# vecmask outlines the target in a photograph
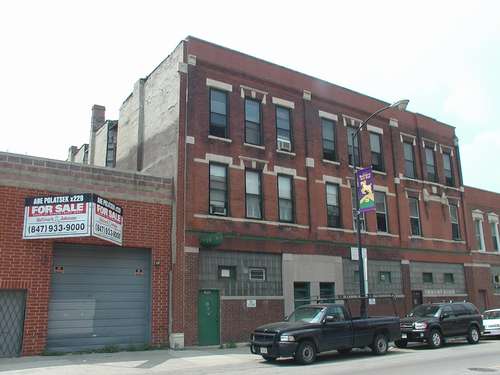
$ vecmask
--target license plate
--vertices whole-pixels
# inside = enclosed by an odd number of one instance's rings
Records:
[[[260,349],[260,353],[263,354],[267,354],[268,352],[268,351],[266,347],[261,347]]]
[[[402,333],[401,337],[402,339],[406,339],[407,338],[407,334],[406,333]]]

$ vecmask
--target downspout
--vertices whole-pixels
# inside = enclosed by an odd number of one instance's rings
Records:
[[[310,171],[311,167],[308,167],[306,161],[306,174],[307,182],[306,187],[307,185],[308,205],[308,220],[310,236],[312,233],[312,218],[311,207],[312,199],[310,186],[311,180],[310,175]],[[305,145],[305,161],[309,156],[309,142],[308,131],[306,111],[308,110],[307,105],[306,105],[309,100],[306,99],[303,93],[303,109],[304,107],[303,114],[304,133]]]
[[[401,181],[396,185],[395,191],[396,197],[397,213],[398,229],[400,245],[401,247],[402,243],[401,239],[402,237],[402,230],[401,217],[399,197],[399,189]],[[393,138],[394,136],[393,126],[389,125],[390,132],[391,148],[392,161],[394,176],[394,181],[396,177],[399,178],[398,172],[396,164],[396,160],[394,140]]]

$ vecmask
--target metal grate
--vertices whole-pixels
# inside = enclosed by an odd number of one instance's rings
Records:
[[[25,291],[19,290],[0,290],[0,357],[11,357],[20,355],[22,343],[24,321],[25,305],[26,296]]]

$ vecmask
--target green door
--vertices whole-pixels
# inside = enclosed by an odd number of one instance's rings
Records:
[[[198,338],[200,346],[207,345],[218,345],[220,341],[219,312],[219,290],[200,290],[198,300]]]

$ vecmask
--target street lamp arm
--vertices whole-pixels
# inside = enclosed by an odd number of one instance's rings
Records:
[[[384,111],[388,109],[393,107],[393,105],[389,105],[378,110],[372,114],[358,126],[355,132],[353,133],[352,138],[354,139],[364,126],[374,117]]]

